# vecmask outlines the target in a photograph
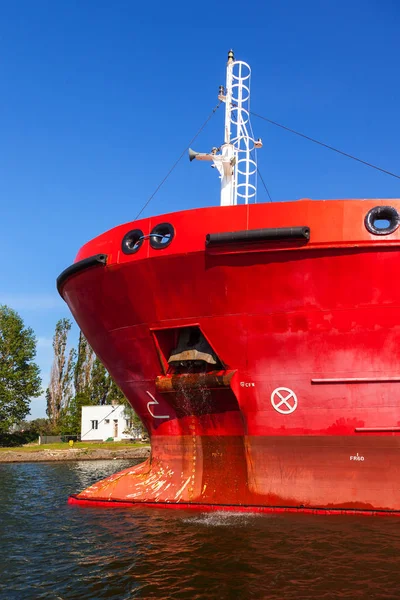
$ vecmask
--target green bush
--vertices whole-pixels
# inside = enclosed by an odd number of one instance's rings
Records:
[[[38,436],[35,432],[31,431],[26,431],[22,432],[8,433],[0,432],[0,447],[14,447],[21,446],[28,443],[33,442],[38,440]]]

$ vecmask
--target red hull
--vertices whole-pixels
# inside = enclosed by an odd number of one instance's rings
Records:
[[[400,284],[397,275],[400,239],[399,229],[387,236],[374,236],[363,226],[367,210],[386,201],[346,201],[285,203],[195,210],[147,219],[117,227],[83,246],[77,257],[77,262],[100,253],[107,255],[107,263],[74,272],[63,281],[61,291],[82,330],[147,427],[153,444],[150,461],[107,479],[77,495],[78,500],[157,503],[166,504],[323,510],[400,511],[400,414],[397,398],[399,387]],[[184,327],[198,327],[221,361],[223,369],[204,377],[166,374],[167,360],[177,331]],[[206,233],[300,226],[310,226],[311,241],[276,241],[228,244],[205,248]],[[154,250],[145,239],[137,253],[126,255],[121,250],[121,240],[130,229],[141,229],[146,236],[158,222],[171,222],[176,234],[169,247]],[[389,201],[399,211],[400,201]]]

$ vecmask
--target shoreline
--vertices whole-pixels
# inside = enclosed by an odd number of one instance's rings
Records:
[[[150,455],[150,445],[141,447],[118,449],[90,449],[90,445],[86,448],[48,449],[26,452],[9,450],[0,452],[0,463],[50,462],[56,462],[86,460],[141,459],[147,459]]]

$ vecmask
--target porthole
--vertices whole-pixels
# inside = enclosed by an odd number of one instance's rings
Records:
[[[157,249],[161,249],[165,248],[172,242],[175,232],[173,226],[169,223],[162,223],[155,226],[152,230],[150,234],[150,244],[152,248]]]
[[[368,212],[365,218],[365,226],[369,232],[375,235],[387,235],[392,233],[400,226],[400,216],[398,212],[394,207],[388,206],[376,206]]]
[[[133,254],[137,252],[141,246],[143,242],[143,238],[144,236],[143,232],[139,229],[135,229],[130,231],[126,233],[122,241],[122,250],[124,254]]]

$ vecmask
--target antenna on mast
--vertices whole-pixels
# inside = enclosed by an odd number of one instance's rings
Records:
[[[218,99],[225,104],[225,119],[224,142],[219,148],[215,147],[208,153],[198,153],[189,148],[189,159],[212,161],[214,167],[219,171],[221,182],[221,206],[237,205],[239,197],[247,205],[251,199],[256,200],[257,169],[256,154],[255,150],[262,147],[261,139],[256,141],[253,136],[250,120],[250,82],[251,70],[249,65],[242,61],[235,61],[233,51],[229,50],[226,74],[226,87],[220,85]]]

